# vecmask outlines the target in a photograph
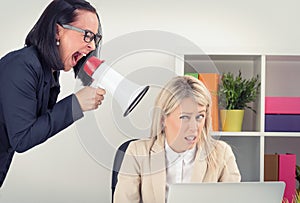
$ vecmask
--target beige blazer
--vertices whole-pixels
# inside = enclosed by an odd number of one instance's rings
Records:
[[[166,177],[166,171],[164,143],[164,136],[158,139],[154,138],[147,140],[139,140],[131,142],[127,149],[118,177],[118,181],[116,187],[114,195],[114,203],[137,203],[141,202],[146,203],[165,203]],[[224,142],[217,140],[213,151],[216,155],[215,166],[213,167],[207,164],[206,154],[199,145],[196,154],[191,182],[240,182],[241,178],[239,170],[236,163],[235,157],[230,146]]]

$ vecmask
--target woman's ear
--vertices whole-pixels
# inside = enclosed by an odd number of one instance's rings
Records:
[[[56,24],[56,40],[59,41],[61,34],[63,31],[63,27],[58,24]]]

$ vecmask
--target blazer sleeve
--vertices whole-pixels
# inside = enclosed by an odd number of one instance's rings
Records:
[[[225,144],[223,162],[224,163],[219,180],[219,182],[239,182],[241,181],[241,177],[236,161],[235,156],[231,148],[228,144],[224,143]]]
[[[136,147],[133,140],[129,145],[126,151],[120,170],[118,176],[118,180],[114,194],[114,203],[138,203],[141,201],[140,192],[141,179],[140,172],[140,165],[138,159]]]
[[[28,60],[23,56],[19,56],[14,59],[9,61],[0,68],[6,69],[0,73],[6,73],[6,76],[1,75],[0,96],[3,121],[5,124],[6,132],[11,146],[14,151],[23,152],[45,141],[52,136],[64,129],[78,119],[83,116],[80,106],[75,96],[76,95],[71,95],[62,100],[54,105],[52,109],[48,109],[43,112],[41,106],[45,105],[49,100],[47,92],[43,92],[45,84],[47,85],[43,79],[43,70],[40,64],[36,59],[32,57]]]

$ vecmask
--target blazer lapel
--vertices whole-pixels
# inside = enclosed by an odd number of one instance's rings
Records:
[[[164,145],[164,137],[160,137],[155,141],[151,149],[150,154],[150,171],[152,182],[153,191],[156,203],[164,203],[165,201],[166,178],[165,154]]]
[[[200,145],[198,145],[198,149],[196,155],[194,164],[193,169],[192,177],[191,178],[191,182],[203,182],[203,180],[207,170],[207,162],[205,156],[203,156],[203,151]]]
[[[50,70],[44,69],[44,83],[42,89],[43,87],[41,94],[42,92],[41,104],[40,112],[38,113],[42,114],[46,112],[48,108],[49,97],[50,95],[51,81],[52,75],[51,68]]]

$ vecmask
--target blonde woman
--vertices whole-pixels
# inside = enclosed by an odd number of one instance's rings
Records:
[[[168,82],[157,97],[152,121],[151,134],[151,138],[146,140],[139,140],[131,142],[127,149],[118,177],[118,181],[114,195],[114,203],[133,203],[137,202],[152,203],[164,203],[167,199],[169,185],[175,183],[200,182],[239,182],[241,178],[235,157],[230,146],[224,142],[213,138],[210,134],[211,126],[211,97],[207,88],[198,79],[188,76],[177,76]]]

